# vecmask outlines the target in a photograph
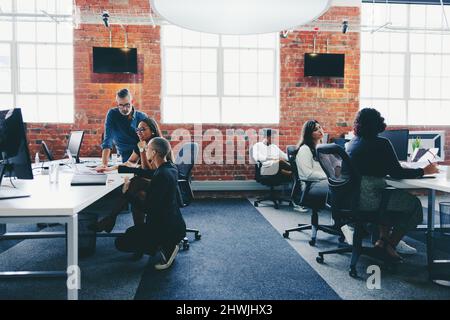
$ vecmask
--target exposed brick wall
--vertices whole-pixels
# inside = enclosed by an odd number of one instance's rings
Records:
[[[356,32],[343,33],[319,32],[293,32],[285,39],[280,38],[280,124],[276,127],[280,132],[280,145],[282,149],[297,142],[303,122],[313,118],[321,122],[332,138],[350,130],[354,115],[359,106],[359,79],[360,35]],[[83,129],[86,133],[81,152],[82,156],[99,156],[101,152],[100,147],[104,118],[108,108],[114,105],[114,93],[121,87],[129,87],[134,94],[135,105],[160,122],[160,94],[161,86],[160,43],[160,27],[142,26],[128,26],[128,46],[138,48],[139,75],[100,75],[92,73],[92,46],[109,46],[109,33],[103,25],[83,25],[74,31],[75,123],[70,125],[46,124],[37,124],[29,125],[29,137],[33,154],[37,149],[41,139],[45,140],[57,156],[62,156],[70,130]],[[316,52],[325,52],[328,39],[328,52],[346,53],[345,80],[309,78],[303,78],[303,57],[305,52],[313,52],[313,38],[316,33]],[[198,180],[233,180],[254,179],[253,165],[221,164],[208,165],[204,164],[195,166],[194,177]],[[110,1],[76,0],[81,9],[100,13],[103,9],[120,12],[134,8],[141,11],[149,10],[148,0],[113,1],[113,6]],[[358,7],[332,7],[321,19],[342,21],[344,18],[358,24],[360,13]],[[259,129],[266,126],[230,125],[205,125],[202,129],[217,128],[224,134],[226,129]],[[124,33],[119,26],[113,26],[113,46],[124,46]],[[174,129],[182,127],[193,132],[193,125],[167,125],[162,124],[161,128],[166,135],[170,135]],[[204,142],[204,148],[211,142]]]

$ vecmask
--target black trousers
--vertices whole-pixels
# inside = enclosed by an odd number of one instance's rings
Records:
[[[157,238],[154,233],[149,230],[149,226],[146,224],[141,224],[130,227],[126,230],[125,234],[121,235],[115,239],[115,245],[118,250],[123,252],[144,253],[151,255],[154,255],[159,250],[160,244]]]

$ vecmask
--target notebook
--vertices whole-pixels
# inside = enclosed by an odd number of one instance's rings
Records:
[[[74,175],[71,182],[71,186],[83,186],[102,185],[106,185],[107,178],[107,174],[74,174]]]

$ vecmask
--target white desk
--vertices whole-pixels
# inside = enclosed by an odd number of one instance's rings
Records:
[[[411,188],[416,189],[428,189],[427,227],[427,231],[426,235],[427,239],[427,256],[429,275],[431,280],[449,280],[447,279],[440,279],[439,273],[443,270],[450,267],[450,260],[434,260],[433,247],[433,232],[435,228],[435,221],[434,216],[436,191],[440,191],[450,193],[450,180],[446,180],[446,172],[441,173],[436,175],[436,178],[432,179],[424,178],[426,179],[407,179],[397,180],[388,178],[386,179],[388,184],[396,188],[403,189],[407,189]]]
[[[62,223],[66,225],[67,248],[67,267],[72,266],[78,267],[78,218],[77,214],[82,210],[94,202],[123,184],[123,175],[115,174],[109,174],[106,186],[71,186],[70,184],[73,174],[67,170],[63,170],[59,175],[59,183],[49,184],[49,175],[35,175],[34,180],[14,180],[16,187],[32,195],[31,197],[23,198],[0,200],[0,223]],[[57,272],[47,272],[24,271],[20,272],[2,272],[0,275],[9,277],[14,276],[27,276],[34,275],[38,276],[53,275],[57,275]],[[68,286],[67,294],[69,299],[78,300],[78,289],[73,289]],[[69,269],[64,272],[59,272],[59,274],[66,274],[69,282]],[[9,185],[8,179],[5,179],[4,185]]]

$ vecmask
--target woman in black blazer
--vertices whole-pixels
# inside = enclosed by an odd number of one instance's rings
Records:
[[[178,243],[186,236],[186,226],[181,214],[179,207],[178,172],[176,166],[166,159],[171,150],[169,142],[163,138],[158,137],[152,139],[148,145],[148,153],[149,159],[155,165],[156,169],[149,185],[146,191],[146,197],[144,201],[137,201],[136,205],[140,206],[146,214],[146,220],[145,224],[134,226],[128,229],[125,234],[117,238],[115,243],[118,250],[127,252],[142,253],[153,255],[160,251],[162,260],[154,266],[158,270],[163,270],[169,268],[178,253]]]

